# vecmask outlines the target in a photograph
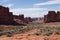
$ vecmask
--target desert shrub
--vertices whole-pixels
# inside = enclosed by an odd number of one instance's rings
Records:
[[[33,34],[36,35],[38,35],[36,36],[40,35],[40,34],[36,32],[36,33]]]
[[[57,30],[60,30],[60,26],[55,28],[57,28]]]
[[[34,31],[35,36],[36,34],[37,36],[42,34],[42,30],[38,29],[40,30],[37,30],[35,33]]]
[[[51,29],[47,28],[46,29],[45,27],[44,32],[42,32],[42,35],[47,35],[48,36],[54,33],[53,32]]]
[[[11,32],[7,32],[6,35],[7,37],[11,37],[12,35],[12,33]]]
[[[54,31],[52,27],[42,27],[36,31],[35,34],[38,35],[46,35],[48,36],[54,33],[52,32]],[[51,28],[52,28],[52,29],[51,30]]]
[[[54,33],[52,32],[46,32],[42,35],[47,35],[48,36]]]
[[[60,30],[56,30],[54,34],[56,34],[60,35]]]
[[[7,37],[11,37],[13,35],[11,34],[7,34]]]
[[[0,32],[0,36],[4,35],[2,34],[4,33]]]
[[[41,34],[38,30],[37,32],[33,33],[38,36],[38,35],[42,35]]]
[[[3,31],[1,29],[0,31],[0,36],[2,36],[3,35]]]
[[[60,33],[58,32],[56,32],[54,33],[60,35]]]

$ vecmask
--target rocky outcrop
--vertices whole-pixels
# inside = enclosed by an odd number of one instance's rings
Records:
[[[0,6],[0,24],[13,25],[19,25],[23,23],[24,25],[24,23],[20,21],[18,22],[14,20],[14,18],[22,20],[24,20],[24,15],[20,15],[18,17],[16,14],[16,16],[12,14],[14,13],[10,12],[9,13],[9,8],[7,7]]]
[[[60,22],[60,12],[58,10],[57,13],[54,11],[49,11],[47,15],[44,15],[44,21],[45,23],[52,22]]]

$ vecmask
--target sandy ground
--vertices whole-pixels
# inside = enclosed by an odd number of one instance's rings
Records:
[[[6,35],[0,36],[0,40],[60,40],[60,35],[53,34],[49,36],[37,35],[33,35],[33,33],[38,29],[33,29],[35,30],[31,30],[27,32],[19,34],[15,34],[11,37],[6,37]],[[42,26],[60,26],[60,23],[56,22],[54,23],[44,23],[40,25]]]
[[[33,35],[33,31],[34,32],[38,29],[36,29],[23,33],[19,34],[15,34],[11,37],[6,37],[6,35],[0,36],[0,40],[60,40],[60,35],[54,35],[46,36],[40,35],[36,36],[38,35]]]

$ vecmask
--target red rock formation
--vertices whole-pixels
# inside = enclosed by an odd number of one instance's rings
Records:
[[[17,15],[13,15],[14,20],[15,19],[19,19],[19,16]]]
[[[13,15],[14,17],[14,19],[18,19],[26,23],[33,21],[32,20],[32,18],[30,17],[25,17],[25,19],[23,14],[21,15]]]
[[[10,25],[10,24],[14,25],[12,24],[17,25],[24,24],[22,22],[18,22],[14,20],[14,18],[18,18],[22,20],[24,19],[24,15],[14,16],[13,16],[12,12],[9,12],[9,8],[7,7],[0,6],[0,24],[5,24]]]
[[[31,17],[27,17],[23,20],[28,23],[33,21]]]
[[[14,20],[19,23],[23,24],[27,24],[26,23],[24,19],[24,15],[13,15]]]
[[[45,23],[48,22],[47,15],[44,15],[44,21]]]
[[[9,12],[9,8],[7,7],[0,6],[0,24],[12,24],[13,19],[13,15],[12,12]]]
[[[44,15],[44,22],[60,22],[60,12],[58,10],[57,13],[54,11],[49,11],[47,15]]]
[[[24,20],[24,15],[13,15],[14,19],[17,19]]]
[[[59,23],[60,21],[60,12],[58,10],[57,13],[56,18]]]

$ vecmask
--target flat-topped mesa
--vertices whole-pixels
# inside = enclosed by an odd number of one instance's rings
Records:
[[[60,11],[57,11],[57,13],[56,18],[59,23],[60,21]]]
[[[32,18],[30,17],[25,17],[25,19],[23,14],[19,14],[21,15],[13,15],[14,19],[17,19],[14,21],[18,21],[19,20],[25,22],[23,23],[27,23],[32,22]]]
[[[22,22],[18,22],[14,20],[14,18],[15,17],[12,12],[9,12],[9,8],[7,7],[0,6],[0,24],[4,24],[4,25],[7,24],[7,25],[19,25],[22,24]],[[25,17],[22,15],[22,16],[20,16],[20,19],[23,19]],[[23,16],[23,17],[22,16]],[[22,17],[22,18],[21,18]]]
[[[0,6],[0,24],[12,24],[13,22],[12,23],[13,19],[13,15],[12,12],[9,12],[9,8],[7,7]]]
[[[21,14],[19,15],[19,19],[24,20],[24,16],[25,15]]]
[[[9,12],[9,8],[7,7],[0,6],[0,14],[4,13],[8,13]]]
[[[25,23],[23,24],[27,23],[24,21],[24,15],[13,15],[14,21],[19,22],[17,23],[21,22],[19,23]]]
[[[23,21],[24,21],[24,15],[13,15],[13,18],[16,19]]]
[[[28,23],[33,21],[34,20],[30,17],[26,17],[25,16],[24,21]]]
[[[54,11],[49,11],[47,15],[44,15],[44,21],[45,23],[52,22],[60,22],[60,12],[58,10],[57,13]]]

